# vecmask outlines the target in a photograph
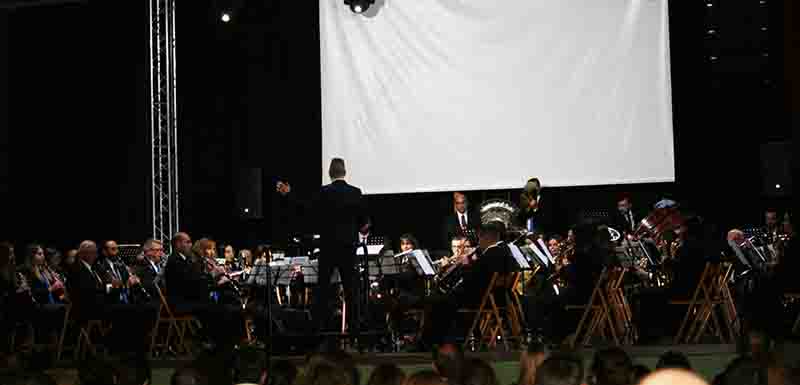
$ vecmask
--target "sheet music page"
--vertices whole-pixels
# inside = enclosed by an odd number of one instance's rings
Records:
[[[525,270],[529,270],[531,267],[526,258],[521,251],[518,246],[512,244],[508,244],[514,258],[518,264],[521,269]]]
[[[546,267],[550,265],[550,263],[548,259],[539,249],[536,245],[531,245],[530,248],[536,255],[538,259],[542,262],[542,264]]]
[[[413,250],[412,253],[416,259],[423,271],[426,276],[431,276],[436,274],[431,264],[430,260],[422,250]]]
[[[378,244],[380,245],[368,245],[366,246],[368,255],[378,255],[383,248],[383,244]],[[356,250],[356,255],[359,256],[363,256],[364,254],[364,248],[363,246],[359,246]]]
[[[553,256],[551,254],[548,247],[546,245],[542,239],[537,239],[537,242],[541,247],[551,264],[555,264],[555,260]]]

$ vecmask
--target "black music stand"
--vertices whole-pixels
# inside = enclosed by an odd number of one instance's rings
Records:
[[[119,252],[118,257],[128,266],[134,265],[137,257],[142,251],[140,244],[118,244]]]

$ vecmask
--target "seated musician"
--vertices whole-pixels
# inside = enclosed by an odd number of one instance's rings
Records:
[[[229,273],[233,273],[241,271],[244,269],[242,261],[238,260],[236,257],[235,250],[231,244],[226,244],[223,248],[223,255],[225,262],[225,267]]]
[[[634,300],[633,305],[639,308],[634,310],[635,323],[648,326],[639,328],[641,342],[657,342],[657,338],[675,336],[687,308],[676,306],[668,306],[669,300],[686,300],[691,298],[694,293],[707,262],[718,262],[720,251],[709,238],[701,218],[694,216],[689,216],[686,221],[676,232],[675,236],[680,239],[680,247],[676,250],[675,257],[670,264],[664,266],[671,274],[671,284],[667,287],[654,287],[641,289],[638,300]]]
[[[241,336],[241,329],[243,325],[240,312],[242,306],[230,305],[212,300],[211,292],[228,284],[229,280],[226,276],[223,268],[192,252],[192,241],[188,234],[179,231],[172,239],[174,253],[168,257],[166,266],[165,277],[169,302],[175,308],[178,313],[191,313],[197,317],[203,325],[203,331],[213,347],[225,349],[231,349]]]
[[[423,343],[428,344],[441,344],[448,335],[449,330],[457,310],[462,307],[476,307],[487,289],[494,273],[512,272],[516,265],[509,248],[502,240],[505,232],[505,226],[498,222],[491,222],[480,226],[479,233],[478,258],[474,261],[463,267],[463,280],[461,285],[455,288],[455,292],[433,296],[426,302],[426,323],[423,332]]]
[[[36,331],[47,338],[49,346],[56,347],[58,334],[61,330],[65,310],[64,305],[66,298],[65,286],[62,278],[58,275],[47,265],[43,248],[39,245],[34,244],[27,247],[22,271],[30,288],[31,293],[37,304],[32,319]]]
[[[473,252],[475,249],[471,247],[469,240],[465,235],[455,235],[451,241],[451,252],[449,256],[442,258],[435,262],[440,265],[440,269],[446,268],[448,266],[455,263],[462,263],[467,264],[476,258]]]
[[[155,318],[152,308],[131,303],[123,303],[118,293],[123,283],[111,278],[97,263],[98,255],[96,243],[87,240],[82,242],[78,249],[78,260],[74,265],[68,276],[68,293],[72,306],[72,313],[79,322],[84,322],[90,320],[100,320],[111,321],[113,326],[107,340],[111,352],[120,353],[132,352],[138,354],[144,354],[147,341],[146,335],[148,331],[152,329],[152,324]],[[132,284],[134,280],[129,280],[128,285]]]
[[[163,255],[163,247],[162,242],[154,239],[147,239],[142,246],[142,259],[137,258],[137,262],[133,268],[136,275],[140,278],[141,284],[150,295],[152,301],[159,301],[158,287],[161,287],[164,275],[164,270],[161,263]]]
[[[207,238],[202,238],[196,241],[192,248],[193,254],[204,260],[211,276],[216,280],[216,284],[212,286],[210,294],[213,302],[223,304],[232,305],[240,305],[241,298],[236,285],[236,282],[232,281],[225,270],[225,266],[218,266],[216,259],[216,242]]]
[[[11,346],[10,341],[7,337],[11,336],[16,324],[22,321],[30,320],[35,311],[35,302],[27,283],[20,281],[20,276],[17,272],[16,259],[13,246],[7,242],[0,242],[0,333],[3,337],[0,341],[0,352],[16,352],[16,346]]]

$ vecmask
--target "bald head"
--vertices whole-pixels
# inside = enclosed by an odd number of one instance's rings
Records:
[[[85,240],[80,243],[77,254],[80,259],[84,261],[90,265],[94,264],[97,258],[97,252],[98,252],[96,243],[90,240]]]
[[[682,369],[663,369],[656,371],[644,378],[644,380],[639,384],[644,385],[673,385],[677,384],[686,385],[709,385],[704,379],[689,371]]]
[[[182,254],[186,256],[190,255],[192,246],[191,237],[187,233],[183,232],[179,232],[174,235],[172,240],[172,244],[175,250]]]

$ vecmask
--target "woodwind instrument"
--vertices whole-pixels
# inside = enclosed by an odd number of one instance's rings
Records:
[[[239,286],[237,282],[233,280],[233,278],[226,272],[225,272],[223,267],[223,271],[222,275],[228,279],[230,288],[241,298],[241,291]],[[212,271],[216,270],[219,266],[214,258],[210,257],[202,257],[206,263],[207,270],[211,273]]]
[[[152,297],[150,294],[142,284],[140,278],[134,273],[130,267],[126,265],[126,268],[129,274],[129,280],[131,276],[138,282],[133,285],[128,285],[130,289],[136,290],[136,302],[144,302],[146,303],[151,301]]]
[[[51,287],[57,285],[61,287],[52,291],[53,296],[59,300],[63,302],[67,301],[66,286],[63,280],[58,273],[49,268],[48,264],[44,264],[43,269],[47,275],[48,282]]]
[[[28,280],[22,272],[16,272],[17,284],[16,292],[19,297],[21,301],[26,302],[30,304],[37,304],[37,301],[33,295]]]

